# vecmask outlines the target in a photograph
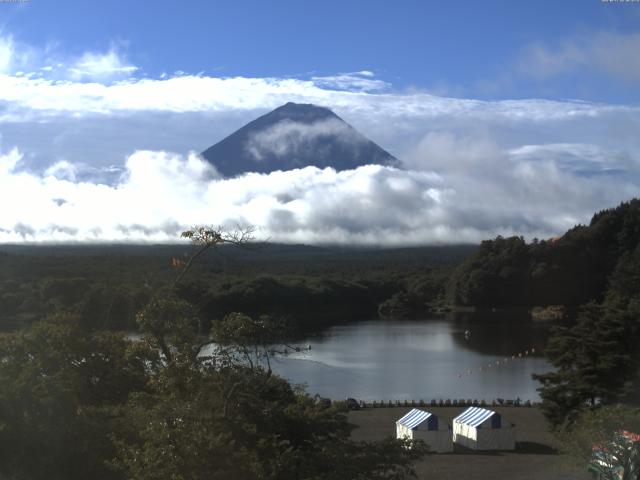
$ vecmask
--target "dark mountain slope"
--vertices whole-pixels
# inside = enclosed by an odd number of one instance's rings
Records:
[[[204,151],[202,155],[215,166],[224,176],[234,176],[247,172],[257,172],[264,173],[280,170],[288,170],[309,166],[315,166],[321,168],[332,167],[338,170],[345,170],[368,164],[396,165],[397,159],[373,142],[368,139],[327,108],[306,104],[287,103],[249,123],[221,141]]]

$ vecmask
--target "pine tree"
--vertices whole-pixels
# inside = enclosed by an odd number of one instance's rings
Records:
[[[571,327],[556,327],[545,352],[548,359],[557,371],[534,376],[542,385],[539,389],[542,400],[542,410],[555,427],[571,425],[584,408],[613,402],[622,394],[625,384],[636,369],[632,326],[627,315],[620,311],[591,302],[580,309],[575,326]]]

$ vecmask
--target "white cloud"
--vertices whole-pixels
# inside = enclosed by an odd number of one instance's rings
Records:
[[[139,112],[170,112],[175,113],[198,112],[212,113],[271,109],[289,101],[315,103],[364,118],[376,116],[387,121],[409,121],[452,116],[471,118],[481,121],[499,118],[510,121],[542,122],[602,115],[608,112],[639,112],[640,108],[579,102],[538,100],[488,101],[437,96],[418,91],[399,92],[367,70],[312,77],[308,79],[282,78],[217,77],[176,72],[172,75],[163,74],[157,79],[136,77],[140,70],[129,62],[122,50],[113,45],[105,52],[86,52],[76,57],[69,56],[52,47],[40,50],[15,41],[12,36],[0,33],[0,121],[39,117],[38,121],[48,121],[52,116],[115,115]],[[635,70],[640,59],[633,54],[640,35],[626,37],[621,41],[611,34],[602,34],[601,39],[590,47],[595,56],[612,71],[617,67]],[[534,59],[526,64],[546,74],[550,74],[565,66],[582,62],[578,47],[565,47],[559,55],[543,45],[531,48]]]
[[[387,82],[374,78],[375,74],[371,71],[363,70],[363,71],[343,73],[329,76],[313,76],[311,79],[315,85],[326,88],[349,91],[372,92],[382,91],[390,89],[391,85]]]
[[[20,70],[29,70],[32,66],[35,55],[35,49],[16,41],[12,35],[5,35],[0,29],[0,74],[5,73],[19,72],[25,74]]]
[[[598,145],[587,144],[558,143],[560,144],[534,145],[525,145],[512,150],[511,155],[521,161],[552,161],[565,170],[586,175],[619,171],[630,172],[638,172],[640,165],[640,152],[630,152],[618,149],[604,149]]]
[[[58,179],[67,180],[72,182],[76,180],[76,176],[78,171],[78,166],[75,165],[65,160],[61,160],[47,168],[44,173],[46,177],[52,176]]]
[[[15,109],[25,112],[34,111],[49,114],[70,114],[111,113],[144,111],[191,112],[212,112],[274,108],[290,101],[328,105],[338,110],[354,111],[360,114],[381,114],[390,117],[438,117],[444,115],[464,115],[482,119],[499,117],[511,120],[542,121],[599,115],[612,111],[623,111],[639,112],[640,108],[599,104],[576,101],[525,100],[486,101],[441,97],[419,92],[374,93],[334,90],[325,88],[311,80],[280,78],[253,78],[239,77],[223,78],[187,75],[162,79],[130,79],[109,84],[93,82],[93,83],[0,75],[0,100],[8,103]]]
[[[115,185],[74,180],[62,163],[40,175],[20,170],[21,156],[16,149],[0,157],[0,203],[13,205],[0,215],[0,242],[101,241],[176,241],[181,230],[193,224],[251,224],[258,227],[260,236],[274,241],[291,242],[392,245],[474,242],[497,235],[522,234],[529,238],[554,236],[578,222],[586,222],[595,209],[626,199],[639,187],[631,178],[614,184],[610,177],[588,178],[563,170],[550,161],[532,162],[517,160],[507,154],[483,175],[468,175],[463,172],[440,174],[424,171],[408,171],[373,165],[342,172],[312,167],[268,174],[248,174],[234,179],[220,179],[212,166],[193,154],[185,157],[164,152],[138,151],[127,158],[124,173]],[[510,181],[487,183],[498,172]]]
[[[416,169],[430,169],[440,172],[465,172],[469,174],[476,172],[486,172],[503,156],[500,147],[485,133],[476,133],[468,135],[461,135],[451,131],[430,131],[405,155],[405,166]]]
[[[363,138],[337,118],[315,121],[311,124],[286,120],[281,121],[270,127],[260,131],[250,137],[245,148],[255,160],[260,161],[267,157],[274,155],[279,157],[288,156],[295,157],[311,147],[316,140],[321,137],[330,136],[335,140],[349,146],[357,147]],[[320,158],[325,158],[327,152],[317,151],[317,144],[315,154]]]
[[[83,79],[103,81],[118,78],[129,77],[139,69],[135,66],[128,64],[124,58],[113,48],[106,53],[86,52],[67,69],[74,80],[85,80]]]
[[[0,37],[0,72],[7,72],[11,65],[13,58],[13,42],[11,37]]]
[[[637,82],[640,78],[640,33],[625,34],[610,32],[598,32],[594,34],[576,36],[566,40],[555,46],[539,43],[531,44],[524,50],[520,65],[521,72],[540,78],[547,78],[583,69],[592,74],[606,75],[630,82]]]
[[[15,40],[13,36],[5,34],[0,30],[0,74],[37,79],[47,79],[55,84],[61,80],[70,80],[78,82],[91,81],[104,82],[131,77],[139,69],[127,61],[125,54],[113,44],[107,52],[91,51],[84,52],[79,56],[72,56],[57,50],[53,44],[41,49],[36,48]]]

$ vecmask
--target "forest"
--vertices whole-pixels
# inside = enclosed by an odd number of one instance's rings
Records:
[[[476,248],[468,245],[394,249],[327,248],[256,243],[242,246],[223,245],[194,265],[194,273],[178,286],[176,294],[195,305],[208,323],[229,313],[239,311],[254,315],[267,314],[287,319],[303,332],[350,320],[375,318],[379,315],[425,315],[443,300],[446,280],[451,270]],[[135,315],[148,301],[152,292],[173,282],[181,264],[194,250],[193,246],[185,245],[0,246],[0,330],[8,331],[23,328],[55,311],[76,314],[85,328],[118,331],[133,331],[137,329]]]
[[[535,239],[527,244],[522,237],[498,238],[483,241],[478,249],[453,272],[447,286],[447,301],[452,304],[481,307],[525,307],[555,305],[575,307],[591,301],[602,302],[613,282],[619,287],[621,283],[617,278],[626,274],[635,260],[640,239],[640,200],[634,199],[612,209],[604,210],[594,214],[589,225],[577,225],[560,237],[543,240]]]

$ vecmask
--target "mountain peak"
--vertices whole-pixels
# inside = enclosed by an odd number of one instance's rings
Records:
[[[289,102],[249,123],[218,143],[204,151],[202,155],[215,166],[224,176],[233,176],[247,172],[267,173],[273,171],[315,166],[321,168],[332,167],[338,170],[352,169],[367,164],[395,165],[397,161],[393,156],[364,136],[328,108],[312,104],[304,104]]]
[[[275,109],[277,110],[284,110],[307,109],[322,109],[327,110],[329,109],[312,104],[298,103],[292,102],[288,102]]]
[[[289,120],[310,123],[323,119],[332,118],[340,119],[337,115],[328,108],[312,104],[308,104],[289,102],[272,111],[265,116],[274,118],[285,118]]]

